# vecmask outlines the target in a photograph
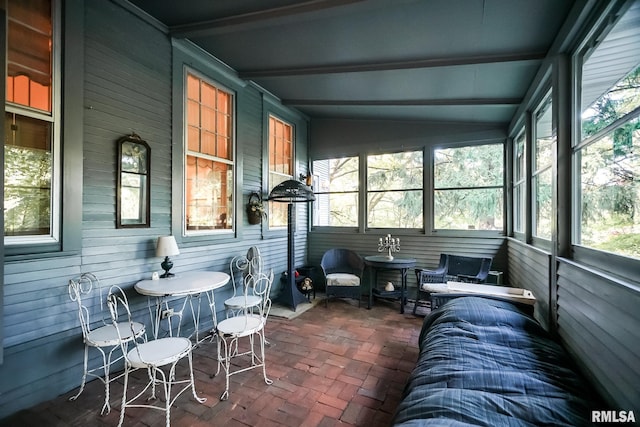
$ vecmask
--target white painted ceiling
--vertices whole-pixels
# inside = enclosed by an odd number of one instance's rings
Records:
[[[173,37],[188,39],[236,70],[242,78],[253,81],[282,100],[284,104],[298,109],[310,117],[334,117],[413,120],[502,124],[509,124],[574,2],[568,0],[206,0],[128,0],[133,4],[166,25]]]

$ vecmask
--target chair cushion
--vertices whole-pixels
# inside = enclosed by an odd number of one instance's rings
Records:
[[[326,275],[326,282],[327,286],[360,286],[360,278],[356,275],[345,273],[331,273]]]
[[[423,283],[421,286],[422,291],[433,293],[447,293],[448,291],[448,287],[447,283]]]

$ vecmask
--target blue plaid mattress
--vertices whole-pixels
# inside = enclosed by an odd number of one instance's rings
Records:
[[[574,426],[590,425],[591,410],[599,408],[590,397],[589,387],[577,373],[573,363],[567,354],[534,319],[509,302],[473,297],[464,297],[451,300],[425,318],[420,337],[420,351],[417,364],[404,391],[404,396],[395,416],[394,425],[406,427],[413,426],[555,426],[559,425]]]

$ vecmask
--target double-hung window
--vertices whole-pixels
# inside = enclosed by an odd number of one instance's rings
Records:
[[[516,233],[524,233],[526,225],[526,140],[525,133],[523,130],[515,139],[513,147],[513,228]]]
[[[435,149],[433,174],[434,178],[434,228],[449,230],[503,230],[504,183],[503,158],[503,143]]]
[[[48,0],[29,1],[9,0],[7,5],[8,23],[6,100],[5,112],[4,207],[4,235],[6,244],[55,242],[59,240],[60,185],[59,109],[57,91],[56,66],[59,57],[55,34],[52,2]]]
[[[546,240],[551,240],[554,225],[553,199],[555,178],[553,172],[553,166],[555,162],[556,140],[552,124],[552,98],[550,93],[540,105],[534,116],[534,132],[532,157],[533,217],[532,231],[534,236]]]
[[[232,92],[193,72],[186,71],[186,114],[187,118],[185,152],[185,226],[187,234],[229,230],[233,229],[234,215],[234,96]]]
[[[423,151],[410,151],[406,152],[372,155],[367,156],[367,228],[393,228],[420,229],[424,228],[423,201]]]
[[[293,125],[269,114],[269,192],[277,185],[285,181],[293,178],[294,170],[293,154],[294,144],[294,129]],[[287,227],[287,204],[274,202],[269,204],[269,217],[269,229]]]
[[[636,41],[640,35],[640,27],[633,25],[640,9],[637,2],[612,25],[604,25],[604,31],[593,36],[596,42],[588,41],[582,55],[580,93],[580,137],[574,146],[574,159],[577,187],[576,217],[580,219],[574,232],[574,243],[589,248],[634,258],[640,259],[640,67],[637,62],[640,57],[640,45]]]

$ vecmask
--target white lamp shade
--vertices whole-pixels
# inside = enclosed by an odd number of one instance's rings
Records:
[[[159,257],[163,257],[177,255],[180,253],[174,236],[162,236],[157,239],[156,256]]]

